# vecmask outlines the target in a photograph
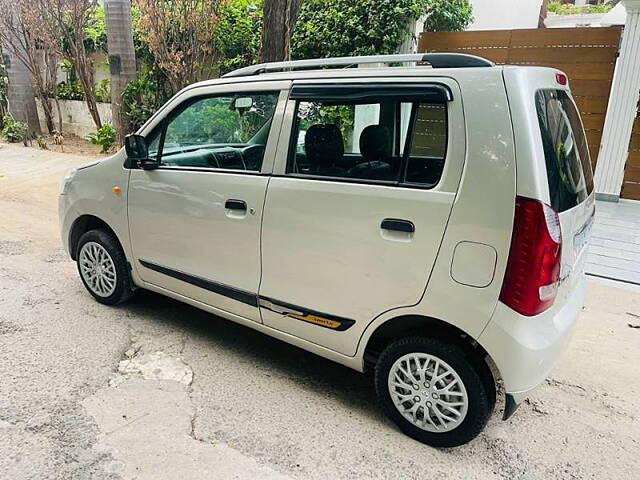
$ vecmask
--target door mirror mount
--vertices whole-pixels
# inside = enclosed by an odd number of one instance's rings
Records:
[[[152,170],[158,167],[158,163],[156,160],[149,157],[147,142],[144,136],[137,134],[130,134],[125,137],[125,148],[130,166],[134,165],[145,170]]]
[[[159,165],[156,159],[148,158],[144,159],[140,159],[137,163],[138,167],[144,170],[153,170],[157,169]]]

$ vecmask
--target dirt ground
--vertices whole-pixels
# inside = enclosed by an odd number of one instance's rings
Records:
[[[640,476],[640,327],[640,291],[618,284],[589,281],[588,297],[568,352],[549,378],[508,422],[501,421],[502,397],[484,433],[467,446],[446,450],[431,449],[404,436],[380,413],[370,378],[238,325],[152,293],[141,292],[130,302],[114,309],[98,304],[85,292],[73,264],[63,252],[57,225],[57,193],[64,171],[88,158],[0,143],[0,479],[72,478],[91,479],[247,478],[344,479],[376,478],[533,479],[632,479]]]
[[[52,136],[44,135],[42,138],[46,145],[46,150],[40,148],[37,140],[31,140],[31,147],[36,149],[58,153],[65,153],[69,154],[80,155],[87,158],[86,159],[104,156],[100,152],[101,147],[93,144],[87,140],[76,135],[70,134],[64,134],[62,144],[56,144]]]

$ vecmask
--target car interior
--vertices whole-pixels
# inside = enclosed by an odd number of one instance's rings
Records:
[[[442,174],[446,152],[447,126],[446,104],[419,101],[397,97],[372,102],[366,98],[359,100],[298,100],[296,104],[296,119],[291,137],[288,174],[387,183],[414,183],[429,188],[437,184]],[[150,136],[149,152],[152,156],[161,151],[160,165],[167,167],[192,167],[250,171],[260,171],[272,121],[277,93],[255,95],[251,97],[209,97],[191,102],[172,115],[166,123]]]
[[[149,136],[149,154],[156,157],[161,150],[160,165],[167,167],[192,167],[255,171],[260,170],[269,134],[278,93],[266,93],[253,96],[215,97],[208,97],[189,102],[172,114],[167,122]]]
[[[430,186],[437,184],[442,173],[446,148],[446,107],[441,104],[432,104],[394,100],[372,104],[321,102],[298,102],[297,119],[292,140],[297,139],[297,143],[292,143],[289,172],[294,174],[384,182],[418,183]]]

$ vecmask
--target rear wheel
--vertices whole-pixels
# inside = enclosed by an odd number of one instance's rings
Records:
[[[491,396],[487,385],[462,349],[435,339],[419,337],[411,337],[392,342],[382,353],[376,365],[375,380],[377,393],[387,414],[405,434],[426,444],[436,447],[453,447],[469,442],[483,430],[491,413]]]
[[[88,291],[98,302],[108,305],[116,305],[129,299],[133,295],[127,261],[120,245],[116,238],[111,234],[102,230],[91,230],[82,235],[78,243],[77,260],[78,271],[83,282]]]

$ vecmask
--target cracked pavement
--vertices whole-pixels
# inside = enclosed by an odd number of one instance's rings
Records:
[[[640,291],[593,281],[571,348],[547,382],[541,386],[508,422],[501,422],[502,397],[485,432],[468,445],[455,449],[435,451],[404,436],[384,417],[376,401],[371,378],[212,315],[149,292],[142,291],[130,302],[116,309],[100,305],[86,293],[73,264],[62,251],[57,224],[57,192],[64,170],[88,159],[0,143],[0,461],[0,479],[64,479],[283,478],[308,479],[395,478],[505,478],[514,479],[635,478],[640,468],[640,381],[640,329],[630,328],[640,314]]]

